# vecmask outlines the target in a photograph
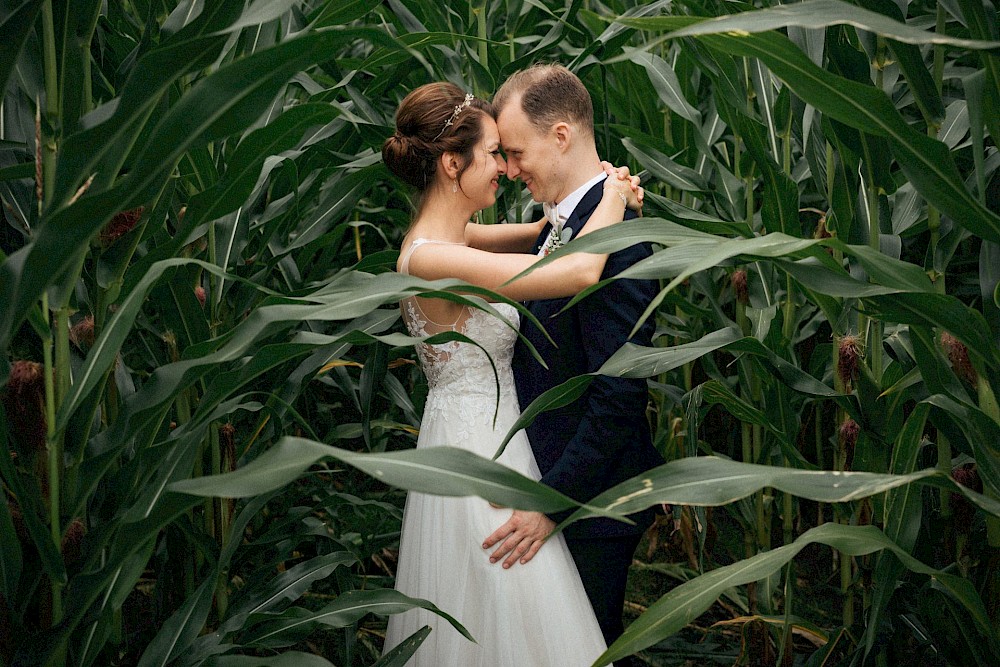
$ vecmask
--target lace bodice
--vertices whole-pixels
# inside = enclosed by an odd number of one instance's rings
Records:
[[[517,309],[508,304],[492,304],[495,309],[513,324],[513,328],[490,313],[476,308],[464,307],[456,320],[450,323],[435,323],[425,314],[416,296],[401,300],[402,315],[410,335],[423,337],[447,331],[453,331],[463,334],[476,341],[483,349],[472,344],[456,341],[431,345],[423,343],[417,345],[419,359],[430,389],[425,411],[449,406],[453,409],[462,401],[463,407],[486,410],[486,417],[491,419],[496,405],[496,379],[487,354],[493,359],[500,385],[501,402],[516,401],[511,366],[519,316]],[[400,268],[402,273],[408,273],[409,259],[418,248],[426,244],[440,244],[444,242],[427,239],[415,239],[404,255]]]

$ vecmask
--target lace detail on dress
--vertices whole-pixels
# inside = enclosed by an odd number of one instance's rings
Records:
[[[509,320],[514,328],[488,312],[470,307],[463,307],[458,319],[450,324],[440,324],[429,319],[421,308],[417,296],[401,300],[401,311],[409,333],[415,337],[424,337],[447,331],[453,331],[464,334],[481,346],[455,341],[439,344],[417,343],[418,358],[428,381],[429,391],[424,413],[425,420],[432,417],[452,423],[462,438],[482,428],[493,430],[493,420],[497,404],[496,388],[499,381],[500,403],[518,408],[511,367],[519,317],[517,309],[508,304],[492,304],[498,313]],[[443,243],[427,239],[415,239],[408,250],[400,267],[402,273],[407,273],[409,260],[415,250],[426,243]],[[460,443],[435,443],[456,445]]]

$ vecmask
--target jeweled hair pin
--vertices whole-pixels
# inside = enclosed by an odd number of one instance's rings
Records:
[[[473,100],[475,99],[473,93],[467,93],[462,104],[455,106],[454,110],[450,117],[446,122],[439,134],[435,136],[432,141],[436,141],[454,122],[463,110],[470,105]]]

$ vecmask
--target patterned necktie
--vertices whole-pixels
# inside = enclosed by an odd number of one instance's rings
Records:
[[[558,204],[550,202],[542,202],[543,212],[547,219],[551,227],[548,235],[538,251],[539,256],[544,256],[568,242],[572,235],[572,229],[564,229],[564,225],[568,218],[566,215],[560,214]]]
[[[543,202],[542,205],[544,215],[553,226],[557,226],[566,221],[567,217],[558,215],[558,204],[551,202]]]

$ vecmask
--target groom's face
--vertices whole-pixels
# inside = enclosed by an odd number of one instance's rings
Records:
[[[536,202],[556,201],[560,193],[560,182],[556,174],[559,155],[554,133],[541,130],[534,125],[521,107],[521,97],[517,96],[504,106],[497,120],[502,146],[507,159],[507,176],[512,179],[520,177]]]

